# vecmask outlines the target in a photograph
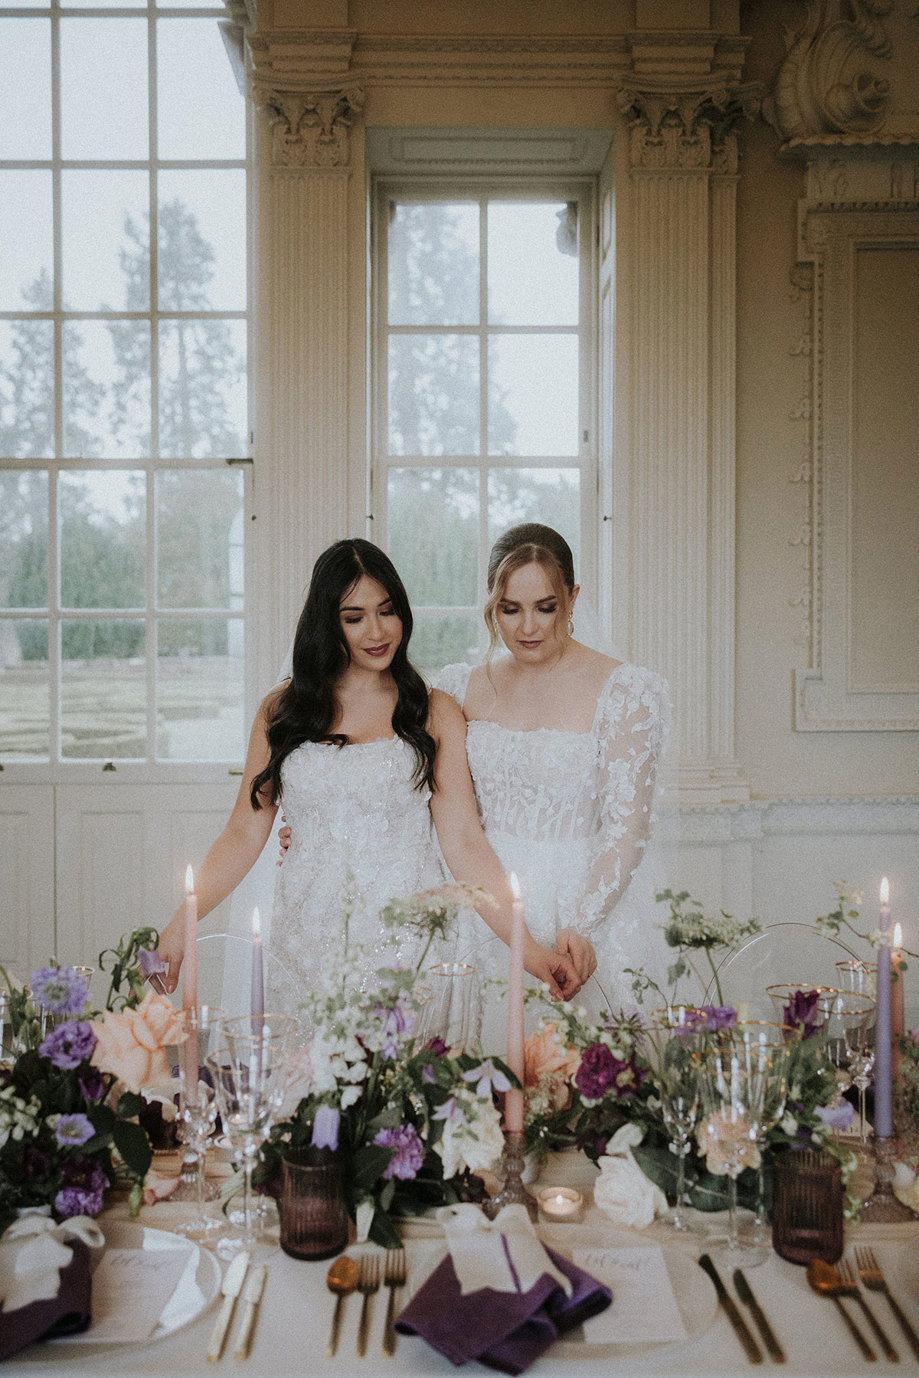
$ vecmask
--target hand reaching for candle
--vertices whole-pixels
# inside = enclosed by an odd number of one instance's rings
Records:
[[[184,931],[181,915],[177,913],[164,929],[160,936],[157,951],[163,962],[167,964],[168,970],[162,978],[167,994],[174,992],[177,986],[184,953]]]
[[[567,954],[573,965],[580,985],[584,985],[597,969],[596,954],[592,943],[574,928],[569,927],[558,931],[556,938],[557,951],[561,954]]]

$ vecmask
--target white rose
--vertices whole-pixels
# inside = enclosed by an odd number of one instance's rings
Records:
[[[667,1210],[667,1202],[663,1192],[644,1174],[630,1153],[625,1156],[604,1156],[599,1159],[600,1174],[594,1185],[594,1201],[614,1223],[630,1228],[642,1229],[651,1223],[657,1214]]]

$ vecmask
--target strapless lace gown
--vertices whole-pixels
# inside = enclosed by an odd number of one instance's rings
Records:
[[[651,826],[658,764],[669,723],[669,695],[661,676],[625,662],[614,669],[599,695],[591,731],[584,733],[545,729],[519,732],[482,719],[468,722],[467,752],[482,822],[488,839],[507,871],[515,871],[521,886],[528,926],[535,939],[554,948],[557,930],[572,926],[591,939],[598,955],[598,982],[590,982],[577,998],[593,1010],[631,1003],[631,978],[623,975],[624,966],[642,966],[655,945],[643,929],[654,923],[653,879],[639,872]],[[463,664],[446,667],[437,683],[462,706],[473,666]],[[490,950],[482,949],[477,960],[483,968],[489,964]]]
[[[350,901],[349,939],[368,947],[363,966],[365,982],[372,984],[378,966],[413,965],[419,954],[418,940],[411,935],[387,935],[379,920],[379,910],[390,901],[443,883],[444,875],[432,830],[428,792],[412,788],[415,754],[399,737],[363,744],[304,743],[287,757],[282,767],[283,809],[292,830],[291,846],[277,874],[271,926],[271,950],[283,962],[299,992],[311,989],[325,953],[342,951],[345,908]],[[443,959],[432,947],[429,963]]]

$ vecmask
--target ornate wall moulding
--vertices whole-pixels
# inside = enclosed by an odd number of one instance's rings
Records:
[[[363,108],[364,92],[358,87],[328,91],[297,91],[275,90],[256,84],[253,91],[254,101],[268,111],[271,134],[272,164],[275,168],[307,170],[349,170],[351,158],[350,133],[355,118]]]
[[[617,93],[617,103],[629,126],[631,171],[709,171],[734,174],[737,170],[737,149],[736,126],[742,118],[753,119],[759,108],[759,88],[753,84],[685,90],[661,87],[656,84],[652,87],[622,86]]]
[[[914,567],[914,533],[919,514],[919,491],[914,481],[914,448],[916,341],[907,321],[900,347],[896,301],[912,302],[919,277],[919,201],[803,201],[799,208],[799,256],[803,270],[814,271],[808,346],[810,455],[801,461],[811,505],[804,525],[809,543],[809,589],[802,599],[811,612],[809,668],[793,673],[794,725],[797,731],[919,731],[919,678],[913,653],[915,616],[910,589],[910,569]],[[845,190],[864,191],[879,173],[877,167],[853,167]],[[833,164],[816,170],[810,184],[826,188]],[[890,553],[910,549],[910,567]]]

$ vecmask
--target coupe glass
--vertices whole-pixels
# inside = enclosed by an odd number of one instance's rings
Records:
[[[825,1021],[825,1014],[819,1003],[822,996],[834,993],[836,988],[809,982],[791,983],[770,984],[766,989],[766,994],[770,997],[778,1020],[781,1024],[789,1026],[794,1030],[800,1030],[802,1021],[797,1009],[804,1001],[810,1004],[809,1032],[815,1032],[822,1028]]]
[[[241,1249],[255,1250],[263,1237],[262,1220],[252,1205],[252,1175],[259,1153],[281,1108],[288,1077],[288,1065],[283,1047],[258,1038],[246,1040],[240,1037],[207,1058],[207,1066],[211,1074],[224,1130],[233,1150],[234,1159],[243,1172],[244,1189],[242,1214],[238,1221],[239,1229],[218,1241],[217,1252],[223,1257],[230,1257]]]
[[[214,1091],[206,1064],[206,1057],[218,1047],[226,1011],[215,1006],[202,1005],[186,1008],[187,1041],[183,1051],[183,1076],[178,1121],[178,1136],[184,1147],[180,1180],[170,1199],[177,1201],[194,1201],[198,1207],[195,1217],[176,1225],[176,1232],[197,1240],[222,1229],[226,1223],[222,1219],[206,1213],[206,1201],[214,1199],[220,1194],[213,1185],[208,1185],[205,1178],[206,1151],[218,1114]]]
[[[723,1254],[726,1267],[753,1266],[763,1262],[768,1255],[765,1248],[745,1246],[739,1237],[737,1217],[737,1178],[746,1167],[757,1167],[760,1157],[758,1145],[767,1125],[769,1098],[768,1083],[775,1074],[773,1058],[769,1048],[733,1035],[733,1031],[727,1031],[717,1046],[711,1046],[698,1054],[700,1069],[699,1083],[701,1110],[697,1132],[699,1147],[706,1157],[710,1171],[728,1176],[728,1229],[726,1237],[709,1239],[706,1248]]]

